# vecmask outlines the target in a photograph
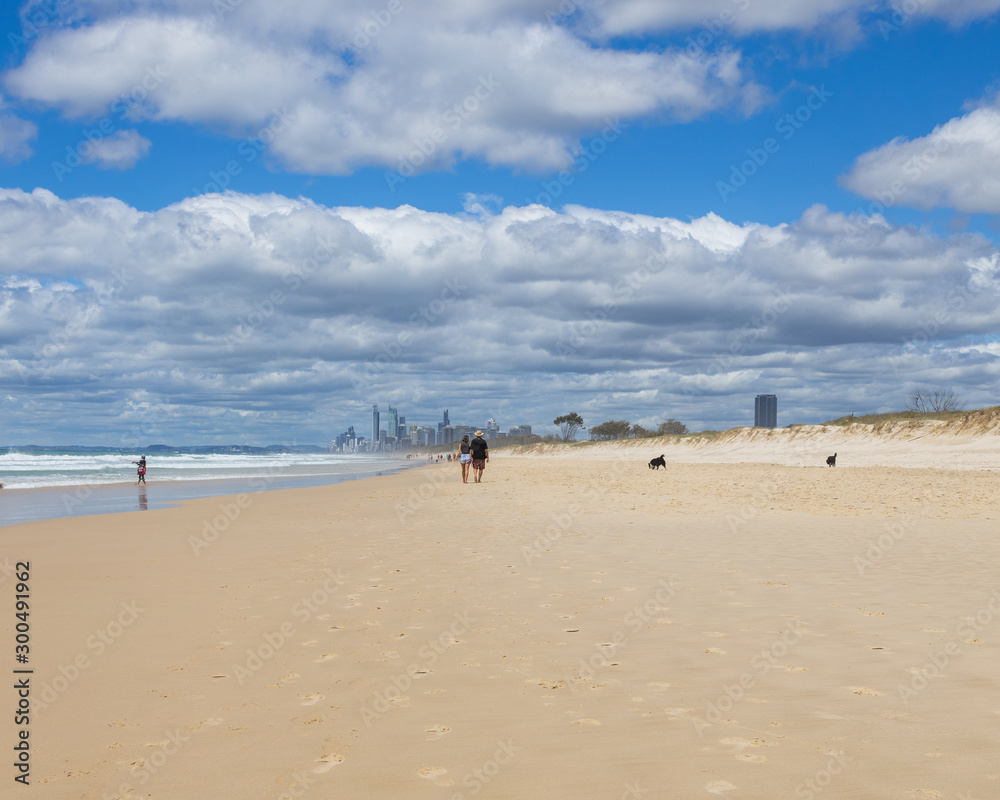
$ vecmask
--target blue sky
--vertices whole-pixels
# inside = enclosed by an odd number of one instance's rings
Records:
[[[326,442],[351,424],[364,426],[372,403],[393,404],[411,422],[434,423],[448,407],[454,422],[528,424],[545,433],[556,415],[577,410],[589,424],[622,417],[651,426],[671,416],[697,429],[749,424],[755,393],[777,393],[780,425],[899,408],[913,387],[946,385],[973,407],[997,403],[1000,174],[1000,0],[762,4],[741,0],[650,4],[640,0],[303,2],[284,9],[263,0],[45,1],[4,10],[0,83],[0,426],[0,443],[113,444],[129,431],[163,442]]]

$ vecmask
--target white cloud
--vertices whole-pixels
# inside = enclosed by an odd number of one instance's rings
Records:
[[[606,35],[617,35],[669,29],[693,29],[698,33],[710,34],[712,40],[736,34],[785,30],[821,30],[841,38],[856,38],[863,23],[881,19],[898,26],[916,18],[934,18],[957,24],[988,16],[1000,9],[1000,0],[913,0],[907,3],[888,0],[804,0],[764,3],[751,0],[673,0],[669,3],[658,0],[596,0],[579,4],[591,22],[593,29]]]
[[[758,391],[776,391],[801,420],[837,417],[844,401],[878,407],[906,384],[944,367],[954,388],[974,405],[999,357],[990,347],[969,345],[1000,326],[1000,255],[986,239],[966,234],[946,238],[815,207],[794,223],[774,227],[735,224],[713,215],[692,222],[569,206],[562,214],[540,206],[448,215],[412,208],[332,208],[276,195],[207,195],[146,214],[108,199],[63,200],[45,191],[0,191],[0,372],[0,391],[17,399],[4,410],[9,428],[42,431],[82,419],[111,432],[130,401],[167,405],[173,442],[244,432],[255,441],[326,441],[343,425],[361,421],[370,402],[389,400],[414,421],[436,419],[441,408],[479,402],[463,414],[542,424],[573,407],[588,419],[676,417],[697,428],[738,424]],[[455,383],[472,369],[476,375],[475,402]]]
[[[623,50],[595,44],[514,4],[485,4],[467,8],[440,1],[417,9],[406,4],[383,25],[361,4],[316,18],[317,5],[289,6],[276,18],[273,5],[245,2],[221,19],[208,4],[179,3],[145,12],[139,3],[131,16],[112,15],[104,4],[93,4],[96,19],[40,37],[20,65],[5,75],[6,89],[24,99],[54,106],[74,117],[110,116],[206,124],[231,135],[252,136],[279,114],[283,122],[269,134],[273,151],[293,170],[342,175],[369,164],[409,172],[446,168],[458,158],[478,158],[490,164],[545,171],[565,168],[581,150],[581,139],[606,128],[612,121],[657,118],[688,120],[728,106],[749,114],[767,99],[767,93],[744,74],[739,53],[728,49],[696,53]]]
[[[82,159],[82,163],[92,163],[103,169],[131,169],[137,161],[146,156],[151,145],[150,141],[142,136],[135,129],[125,131],[117,131],[106,137],[89,141]]]
[[[0,159],[10,163],[18,163],[27,159],[32,155],[31,143],[37,138],[37,126],[33,123],[18,117],[6,111],[6,103],[0,96]]]
[[[1000,213],[1000,106],[992,104],[981,106],[934,129],[929,135],[912,140],[898,138],[857,158],[849,173],[842,177],[842,183],[854,192],[888,206],[899,205],[926,209],[935,206],[950,207],[965,213]]]

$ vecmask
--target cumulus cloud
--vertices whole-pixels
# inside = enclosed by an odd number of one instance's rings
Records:
[[[595,30],[610,36],[655,30],[693,28],[713,34],[713,38],[725,35],[782,30],[814,30],[822,27],[840,37],[857,35],[863,24],[874,19],[896,26],[913,19],[934,18],[957,24],[988,16],[1000,9],[1000,0],[915,0],[905,3],[888,0],[810,0],[786,3],[761,3],[748,0],[683,0],[666,3],[654,0],[596,0],[579,4]]]
[[[106,137],[89,141],[81,158],[82,163],[92,163],[103,169],[131,169],[136,162],[147,155],[151,145],[151,141],[140,135],[135,129],[125,131],[117,131]]]
[[[849,172],[841,180],[852,191],[886,205],[902,205],[925,209],[937,206],[949,207],[965,213],[1000,213],[1000,105],[995,102],[979,106],[969,113],[938,126],[929,135],[912,140],[897,138],[880,147],[859,156]]]
[[[6,110],[6,103],[0,96],[0,159],[10,163],[18,163],[27,159],[32,155],[31,143],[37,138],[37,127],[34,123],[20,118]]]
[[[89,4],[92,16],[37,38],[21,64],[5,75],[5,86],[22,99],[48,104],[73,117],[95,117],[109,113],[123,118],[207,124],[230,135],[248,136],[279,114],[286,124],[271,130],[270,146],[289,168],[311,173],[344,174],[369,164],[407,172],[447,168],[458,158],[478,158],[489,164],[544,171],[566,168],[580,151],[582,138],[618,120],[648,119],[689,120],[724,107],[751,114],[768,96],[744,71],[739,51],[723,47],[701,52],[625,49],[601,45],[525,3],[504,2],[461,5],[444,0],[422,4],[419,11],[406,2],[373,11],[363,4],[296,4],[276,14],[273,4],[248,1],[239,4],[135,3],[125,17],[100,1]]]
[[[936,373],[975,405],[977,386],[994,385],[1000,357],[984,344],[1000,324],[1000,258],[993,244],[974,234],[946,237],[815,207],[794,223],[774,227],[732,223],[712,214],[692,222],[569,206],[561,214],[542,206],[503,208],[476,202],[473,213],[441,214],[413,208],[333,208],[276,195],[207,195],[147,213],[101,197],[65,201],[46,191],[5,190],[0,198],[0,366],[10,429],[57,431],[66,418],[107,434],[139,407],[156,407],[173,441],[226,440],[238,429],[252,441],[326,441],[348,424],[362,423],[372,402],[393,402],[410,421],[433,421],[448,406],[476,425],[488,417],[543,426],[560,413],[575,409],[591,422],[623,417],[648,424],[671,415],[695,427],[719,427],[749,421],[755,392],[776,392],[794,419],[830,418],[853,408],[899,407],[902,387]],[[454,379],[472,373],[475,401]]]

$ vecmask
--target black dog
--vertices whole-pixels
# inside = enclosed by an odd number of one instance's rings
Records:
[[[837,454],[827,457],[826,464],[831,467],[836,467],[836,460]]]
[[[664,455],[662,455],[649,461],[649,469],[658,469],[666,466]]]

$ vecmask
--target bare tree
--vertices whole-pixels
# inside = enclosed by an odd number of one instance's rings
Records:
[[[919,387],[912,391],[906,398],[905,407],[908,411],[920,413],[947,411],[960,411],[964,409],[964,404],[954,392],[942,386],[929,388],[925,387]]]

